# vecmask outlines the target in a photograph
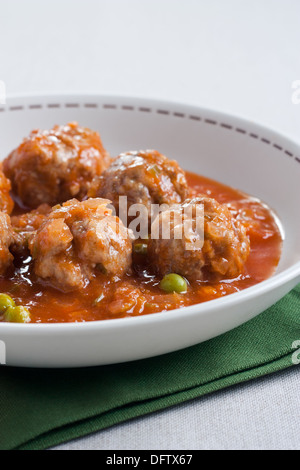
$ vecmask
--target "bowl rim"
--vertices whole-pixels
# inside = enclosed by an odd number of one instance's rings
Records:
[[[300,260],[279,273],[274,274],[269,278],[255,285],[222,298],[215,299],[205,302],[177,309],[132,317],[127,317],[119,319],[100,320],[85,322],[55,323],[19,324],[0,322],[0,333],[6,334],[24,332],[35,334],[59,332],[72,334],[81,330],[85,331],[96,330],[119,330],[127,327],[146,326],[154,323],[161,323],[178,320],[184,317],[204,316],[210,312],[223,306],[232,307],[239,303],[243,303],[280,287],[295,280],[295,286],[300,280]],[[241,123],[248,129],[258,129],[263,132],[264,136],[271,136],[285,142],[293,148],[297,147],[300,156],[300,143],[289,136],[264,125],[258,121],[253,122],[242,116],[200,106],[173,100],[166,100],[122,94],[85,93],[81,92],[48,92],[46,93],[34,93],[8,94],[6,104],[1,105],[2,109],[10,108],[12,103],[19,101],[23,102],[29,99],[52,100],[58,100],[75,98],[84,101],[88,99],[103,100],[110,100],[116,102],[123,100],[142,105],[163,106],[175,108],[179,110],[189,110],[188,113],[197,112],[207,116],[220,116],[220,121],[233,121]],[[44,112],[46,109],[38,110]]]

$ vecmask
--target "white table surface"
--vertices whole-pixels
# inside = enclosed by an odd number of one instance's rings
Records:
[[[4,80],[9,94],[56,92],[93,92],[128,95],[174,100],[214,108],[260,122],[300,141],[300,105],[292,104],[292,83],[300,78],[300,0],[42,0],[0,0],[0,80]],[[299,366],[286,371],[214,394],[171,409],[129,422],[61,446],[60,449],[137,449],[300,449],[299,425],[300,411],[298,386],[300,377]]]

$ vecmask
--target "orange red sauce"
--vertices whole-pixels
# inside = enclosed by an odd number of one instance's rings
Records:
[[[198,175],[187,173],[188,182],[195,195],[204,194],[214,198],[221,203],[230,203],[232,209],[237,217],[243,220],[247,227],[251,243],[251,252],[246,264],[244,273],[235,279],[230,279],[215,283],[199,282],[189,285],[188,292],[184,294],[166,294],[159,287],[160,279],[154,276],[141,255],[134,255],[134,273],[119,280],[110,281],[101,273],[97,274],[84,291],[65,294],[37,280],[33,272],[31,258],[15,260],[15,271],[5,278],[0,278],[0,292],[9,294],[18,303],[30,308],[32,323],[54,323],[77,322],[104,320],[135,316],[161,312],[204,302],[240,291],[256,284],[270,277],[274,272],[280,260],[282,245],[282,236],[272,212],[260,202],[236,190],[219,183]]]

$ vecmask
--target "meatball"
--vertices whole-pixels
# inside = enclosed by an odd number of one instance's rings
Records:
[[[11,249],[14,254],[23,255],[28,254],[28,244],[30,239],[41,225],[47,217],[47,216],[51,211],[52,208],[47,204],[43,204],[36,209],[30,212],[19,215],[12,216],[11,221],[14,233],[14,240]]]
[[[93,182],[89,194],[90,197],[102,197],[111,200],[114,207],[117,213],[125,223],[125,218],[119,204],[119,196],[127,196],[127,205],[128,211],[133,204],[142,204],[147,211],[147,223],[151,218],[152,209],[151,205],[156,205],[177,203],[181,203],[188,197],[189,191],[184,171],[179,166],[177,162],[171,161],[157,151],[151,150],[146,151],[132,152],[122,154],[115,159],[104,173],[100,177],[96,177]],[[130,216],[128,220],[133,220]]]
[[[65,126],[55,126],[52,130],[46,131],[34,130],[23,142],[20,146],[9,155],[3,163],[3,169],[6,176],[11,180],[13,192],[26,208],[35,208],[44,203],[52,206],[75,197],[81,201],[86,196],[92,179],[108,167],[110,159],[102,144],[99,134],[88,129],[79,127],[77,123],[71,123]]]
[[[34,261],[34,270],[37,276],[62,291],[67,292],[77,288],[81,289],[86,286],[97,271],[111,277],[115,276],[122,277],[125,273],[130,271],[132,255],[132,237],[131,233],[118,218],[112,215],[112,211],[108,206],[110,201],[96,198],[80,202],[75,199],[69,201],[58,207],[53,209],[49,215],[29,241],[29,248]]]
[[[189,282],[198,281],[217,280],[236,277],[241,274],[250,251],[250,242],[245,229],[232,215],[227,207],[219,204],[216,200],[206,197],[198,197],[161,213],[155,220],[151,228],[151,237],[148,247],[148,254],[150,262],[159,275],[163,276],[170,273],[175,273],[185,277]]]
[[[10,245],[13,241],[13,231],[10,220],[9,216],[4,212],[0,212],[0,275],[4,275],[8,268],[12,265],[13,261],[13,257],[9,250]]]
[[[32,232],[38,229],[47,216],[52,210],[51,206],[46,204],[42,204],[35,210],[19,215],[11,216],[11,220],[13,228],[18,232]]]
[[[11,184],[9,180],[7,179],[2,170],[2,166],[0,163],[0,211],[4,212],[10,215],[14,207],[14,203],[10,195],[11,188]]]

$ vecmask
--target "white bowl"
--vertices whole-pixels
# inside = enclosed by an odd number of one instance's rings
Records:
[[[276,274],[269,279],[255,286],[229,296],[198,305],[167,312],[132,318],[77,324],[32,324],[24,325],[0,323],[0,344],[6,347],[6,363],[10,366],[33,367],[73,367],[92,366],[124,362],[156,356],[194,345],[226,332],[250,320],[280,299],[300,282],[300,220],[299,216],[300,198],[299,182],[300,178],[300,146],[275,132],[253,123],[214,111],[174,103],[115,96],[67,95],[11,97],[6,106],[0,106],[0,159],[5,158],[33,128],[45,129],[74,120],[100,132],[105,146],[114,156],[124,151],[149,148],[154,148],[174,159],[185,169],[201,174],[242,190],[263,200],[276,211],[284,229],[285,237],[282,258]]]

